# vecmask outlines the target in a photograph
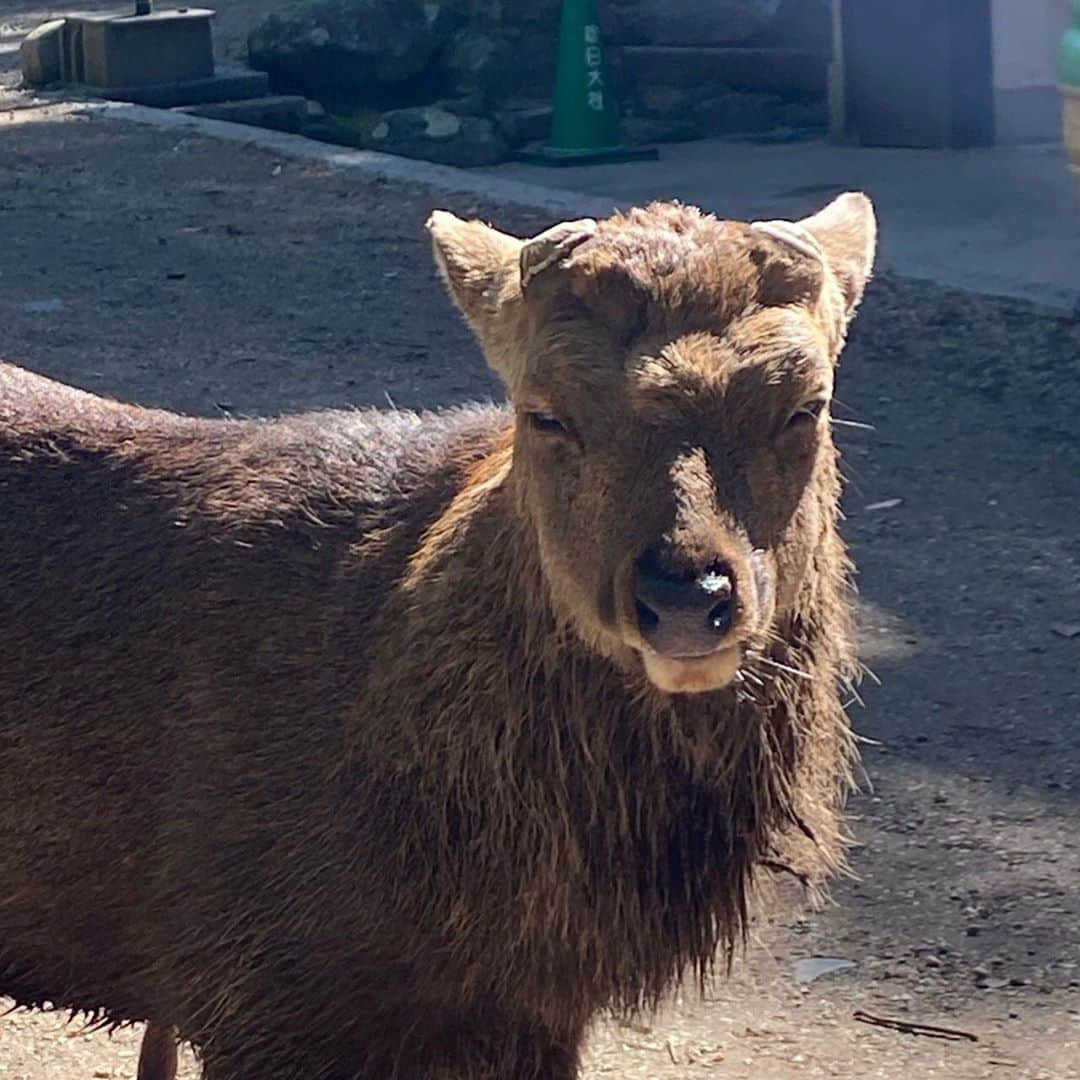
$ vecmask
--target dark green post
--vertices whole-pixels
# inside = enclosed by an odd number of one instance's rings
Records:
[[[517,155],[522,160],[551,165],[594,163],[657,158],[656,148],[630,148],[620,144],[618,104],[604,52],[594,0],[565,0],[562,5],[552,128],[548,143],[537,149],[523,151]]]

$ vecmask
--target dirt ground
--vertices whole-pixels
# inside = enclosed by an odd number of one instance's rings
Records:
[[[866,742],[864,792],[852,801],[855,877],[838,883],[826,909],[763,923],[730,981],[717,981],[703,1001],[688,992],[648,1023],[599,1026],[590,1048],[585,1077],[682,1078],[1080,1078],[1080,675],[1080,325],[1022,304],[960,295],[926,284],[880,278],[871,289],[842,365],[839,416],[875,426],[840,429],[849,477],[846,530],[860,566],[863,655],[882,683],[867,682],[852,718]],[[254,149],[90,118],[0,111],[0,354],[35,370],[120,398],[208,415],[268,414],[318,406],[368,404],[435,405],[499,392],[434,278],[422,224],[433,205],[482,214],[509,230],[534,231],[548,220],[277,159]],[[138,1033],[87,1034],[53,1016],[15,1012],[0,1019],[0,1079],[133,1076]],[[855,1011],[971,1032],[977,1040],[918,1037],[860,1022]],[[855,966],[800,984],[795,964],[818,956],[849,960]]]

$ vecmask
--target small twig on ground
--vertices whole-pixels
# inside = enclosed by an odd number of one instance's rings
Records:
[[[953,1041],[962,1041],[979,1042],[978,1037],[970,1032],[898,1019],[877,1016],[860,1009],[853,1012],[853,1020],[897,1031],[901,1033]]]

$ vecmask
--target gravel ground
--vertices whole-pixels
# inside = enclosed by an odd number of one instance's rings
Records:
[[[839,416],[875,426],[842,430],[849,477],[846,529],[860,566],[863,655],[883,685],[867,682],[852,718],[866,742],[864,793],[851,803],[857,839],[853,870],[823,911],[762,921],[746,958],[702,1000],[687,992],[647,1024],[600,1026],[591,1045],[585,1077],[686,1078],[1080,1078],[1080,854],[1076,827],[1080,786],[1080,444],[1080,326],[1023,304],[951,293],[931,285],[880,277],[871,288],[842,365]],[[549,220],[280,160],[254,149],[65,113],[0,112],[0,353],[12,361],[104,394],[206,415],[268,414],[318,406],[366,404],[433,405],[499,393],[435,279],[421,223],[434,205],[482,215],[511,230],[534,232]],[[52,1016],[17,1012],[0,1019],[0,1078],[133,1076],[138,1033],[86,1034]],[[978,1041],[923,1038],[861,1022],[856,1011],[970,1032]],[[850,960],[855,966],[800,984],[795,964],[818,956]]]

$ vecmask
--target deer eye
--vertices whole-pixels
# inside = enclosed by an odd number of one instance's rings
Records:
[[[525,413],[527,422],[532,429],[540,433],[548,435],[565,435],[569,433],[567,425],[554,414],[550,412],[541,410],[532,410]]]
[[[819,420],[827,405],[827,399],[814,399],[803,404],[792,414],[786,425],[786,430],[790,430],[813,424]]]

